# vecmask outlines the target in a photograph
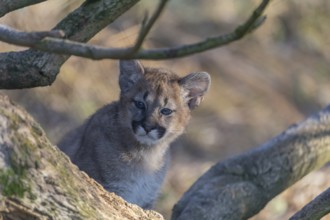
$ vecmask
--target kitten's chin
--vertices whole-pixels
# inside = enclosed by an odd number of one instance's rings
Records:
[[[153,145],[157,145],[163,137],[163,133],[161,136],[159,133],[158,129],[154,129],[148,132],[141,126],[139,125],[135,125],[137,126],[132,126],[132,131],[136,140],[141,144],[144,145],[152,146]]]
[[[142,135],[144,136],[136,135],[135,133],[135,137],[136,139],[140,144],[149,146],[156,145],[159,143],[159,139],[155,140],[156,139],[151,138],[147,135]]]

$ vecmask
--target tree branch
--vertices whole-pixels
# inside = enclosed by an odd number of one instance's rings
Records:
[[[28,6],[35,4],[37,4],[45,1],[47,0],[1,0],[0,3],[0,17],[1,17],[12,11]]]
[[[28,46],[35,48],[20,52],[12,52],[0,54],[0,89],[15,89],[36,87],[49,85],[53,83],[63,63],[72,55],[95,59],[102,59],[106,58],[121,59],[135,58],[146,59],[163,59],[181,57],[200,52],[227,44],[239,39],[259,26],[265,18],[261,16],[270,0],[264,0],[245,23],[233,32],[229,34],[207,39],[198,43],[171,48],[167,48],[151,50],[138,50],[150,29],[159,16],[167,1],[163,0],[150,20],[141,30],[140,34],[133,48],[115,49],[111,49],[88,45],[78,42],[86,42],[97,33],[136,3],[139,0],[99,0],[97,1],[87,1],[61,21],[53,30],[62,30],[67,39],[61,39],[50,37],[46,37],[36,43],[35,36],[41,34],[32,32],[28,33],[21,33],[8,28],[0,27],[0,36],[7,33],[11,30],[12,40],[4,37],[2,39],[12,43],[16,38],[17,45]],[[19,38],[13,36],[17,34],[19,36],[25,35],[24,41]],[[50,51],[59,54],[51,54],[46,51]],[[45,52],[38,51],[43,49]]]
[[[37,49],[43,50],[49,52],[54,52],[62,54],[62,46],[69,49],[69,51],[80,51],[77,53],[85,53],[92,57],[96,56],[94,49],[106,49],[95,46],[86,47],[85,48],[86,44],[80,43],[73,41],[68,40],[54,39],[55,38],[64,38],[64,32],[60,30],[45,31],[39,32],[25,32],[14,29],[0,24],[0,41],[6,42],[11,44],[30,47]],[[161,0],[157,8],[149,20],[145,17],[144,21],[141,26],[140,32],[136,40],[135,44],[131,47],[126,48],[122,49],[109,49],[118,56],[123,57],[127,56],[127,54],[133,54],[139,50],[145,38],[158,18],[168,2],[168,0]],[[64,54],[72,55],[70,52]]]
[[[281,134],[263,145],[247,153],[227,160],[214,166],[200,178],[194,184],[184,195],[174,208],[172,218],[174,220],[194,219],[198,220],[207,219],[231,220],[244,219],[248,219],[257,213],[275,196],[313,170],[321,167],[330,160],[330,105],[327,108],[317,114],[298,124],[291,127]]]
[[[227,34],[214,37],[195,43],[180,46],[171,48],[165,48],[146,50],[142,50],[135,54],[129,58],[140,59],[165,59],[182,57],[206,51],[212,49],[227,45],[242,38],[256,29],[265,21],[266,17],[262,15],[268,4],[269,4],[270,0],[263,0],[260,5],[256,8],[252,14],[246,22],[238,27],[232,32]]]
[[[125,48],[121,49],[117,48],[108,48],[96,46],[75,42],[68,40],[56,39],[49,37],[46,38],[37,43],[31,40],[31,43],[27,40],[23,42],[19,41],[14,43],[18,45],[32,47],[37,49],[61,54],[72,55],[94,59],[103,59],[107,58],[114,59],[162,59],[177,58],[201,52],[228,44],[232,42],[240,39],[261,25],[266,18],[262,14],[270,0],[263,0],[261,4],[257,7],[248,20],[243,24],[238,27],[231,33],[207,39],[203,41],[192,44],[184,45],[172,48],[165,48],[145,50],[138,50],[140,47],[145,37],[161,12],[167,1],[162,0],[154,15],[150,20],[147,25],[143,25],[135,45],[130,48]],[[0,36],[3,31],[0,27]],[[13,31],[13,35],[18,31]],[[3,41],[8,42],[4,39]]]
[[[0,41],[2,41],[13,44],[18,44],[22,46],[28,46],[26,45],[33,43],[31,42],[37,43],[39,42],[46,37],[60,38],[64,37],[64,35],[63,31],[59,30],[55,30],[38,32],[24,32],[18,31],[12,28],[0,24]]]
[[[0,54],[0,89],[11,89],[28,88],[40,86],[46,86],[52,84],[55,80],[61,66],[70,57],[67,55],[51,54],[47,52],[37,51],[39,50],[30,49],[25,51],[4,53]],[[76,41],[85,42],[92,38],[93,36],[139,1],[140,0],[97,0],[99,1],[86,2],[79,7],[79,8],[72,12],[57,25],[53,30],[62,30],[67,39]]]
[[[327,190],[322,193],[309,203],[293,216],[289,219],[292,220],[307,220],[320,219],[324,216],[330,213],[330,188],[327,189]]]

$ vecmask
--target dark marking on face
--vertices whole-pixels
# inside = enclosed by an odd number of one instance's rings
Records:
[[[148,98],[149,93],[150,92],[146,91],[143,96],[143,98],[146,102],[147,96]]]
[[[163,127],[159,126],[157,128],[158,133],[158,137],[159,139],[163,137],[166,131],[167,130]]]
[[[167,96],[164,100],[164,106],[166,106],[168,102],[168,100]]]

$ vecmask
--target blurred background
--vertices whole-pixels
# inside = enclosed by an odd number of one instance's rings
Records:
[[[330,0],[273,0],[266,11],[267,20],[257,31],[232,44],[189,57],[164,61],[142,61],[145,66],[162,67],[169,68],[181,75],[196,71],[208,71],[212,77],[212,86],[203,103],[194,113],[186,133],[173,144],[172,149],[173,160],[156,209],[168,219],[173,206],[194,181],[213,164],[256,147],[286,129],[290,124],[298,122],[310,114],[319,110],[330,103],[330,27]],[[51,141],[56,144],[64,133],[80,124],[97,109],[118,98],[118,62],[114,60],[93,61],[72,56],[62,67],[55,83],[49,87],[9,91],[1,91],[26,108],[43,127]],[[196,42],[209,37],[230,32],[245,20],[260,1],[248,0],[172,0],[143,45],[147,48],[167,47]],[[269,203],[254,219],[286,219],[330,185],[324,169],[309,175]],[[50,0],[40,4],[13,12],[0,19],[0,23],[25,31],[48,30],[84,1],[78,0]],[[142,0],[137,5],[93,38],[90,43],[111,47],[127,46],[134,42],[146,11],[151,14],[158,1],[150,0]],[[24,49],[0,42],[0,52],[20,50]]]

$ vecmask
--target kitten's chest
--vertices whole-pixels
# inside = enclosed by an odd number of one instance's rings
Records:
[[[151,206],[158,195],[169,163],[169,153],[166,148],[154,148],[150,150],[133,151],[122,153],[120,157],[121,161],[116,164],[116,172],[114,176],[109,177],[108,181],[109,185],[108,189],[115,192],[129,202],[133,203],[145,208]]]
[[[152,173],[156,172],[166,165],[169,161],[169,148],[168,144],[161,144],[163,145],[154,146],[150,149],[145,149],[133,150],[122,153],[120,157],[121,158],[123,163],[129,167],[129,170],[144,170],[144,173]]]
[[[160,170],[156,172],[146,172],[148,171],[140,172],[142,171],[133,172],[127,176],[126,187],[127,190],[121,195],[129,202],[137,204],[143,207],[153,202],[157,196],[161,187],[165,173],[165,167]]]

